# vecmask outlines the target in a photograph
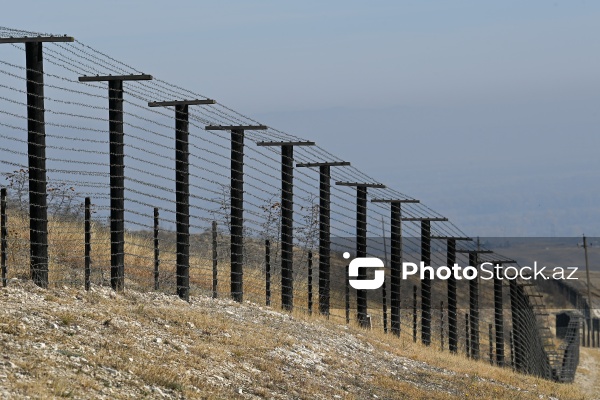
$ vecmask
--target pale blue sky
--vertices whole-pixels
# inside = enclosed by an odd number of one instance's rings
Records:
[[[14,2],[3,6],[2,25],[35,31],[70,34],[85,43],[143,71],[205,95],[276,128],[314,141],[387,185],[417,198],[451,219],[469,235],[600,235],[600,156],[600,1],[297,1],[182,1],[174,2],[126,1],[54,1]]]

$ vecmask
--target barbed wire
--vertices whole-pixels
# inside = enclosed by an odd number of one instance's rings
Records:
[[[294,296],[293,307],[310,312],[322,301],[314,287],[323,287],[322,278],[316,273],[319,262],[319,203],[323,200],[329,201],[332,250],[328,317],[341,321],[358,318],[353,306],[359,293],[347,289],[346,261],[341,258],[342,250],[356,250],[357,217],[366,217],[367,255],[388,258],[390,225],[390,205],[370,202],[376,198],[405,200],[414,198],[390,188],[368,188],[366,215],[359,215],[355,188],[336,186],[336,182],[377,183],[375,179],[353,166],[331,168],[331,191],[328,198],[321,198],[318,170],[295,167],[293,186],[286,189],[281,182],[281,149],[255,145],[262,141],[298,142],[307,140],[271,127],[264,130],[246,130],[243,160],[243,208],[234,207],[231,200],[231,176],[231,140],[229,132],[206,130],[206,126],[255,126],[261,123],[220,103],[190,108],[186,194],[188,202],[187,222],[183,222],[176,202],[178,173],[174,129],[177,118],[172,109],[148,108],[148,102],[210,98],[160,79],[127,82],[123,96],[124,161],[123,214],[126,222],[123,230],[111,228],[112,200],[111,169],[121,167],[110,162],[111,146],[108,129],[109,118],[107,85],[101,82],[78,82],[78,78],[85,75],[138,74],[142,72],[82,43],[45,43],[45,106],[36,110],[45,112],[46,168],[50,190],[47,194],[49,267],[51,285],[83,284],[83,199],[91,197],[93,213],[91,282],[110,285],[112,234],[124,234],[123,252],[126,286],[176,293],[178,261],[187,256],[192,293],[225,296],[231,295],[231,280],[236,278],[230,264],[236,255],[244,261],[244,298],[265,304],[267,267],[271,278],[270,305],[284,307],[285,296]],[[505,353],[485,333],[496,329],[489,285],[480,285],[478,294],[467,297],[474,287],[460,287],[454,330],[457,349],[476,358],[484,358],[488,347],[490,362],[509,353],[517,359],[505,361],[522,371],[552,379],[552,371],[562,361],[540,335],[545,324],[535,289],[522,285],[505,286],[503,305],[510,299],[513,310],[501,310],[510,316],[502,328],[502,343],[518,345]],[[10,219],[15,224],[9,240],[11,274],[25,276],[31,259],[29,233],[45,233],[28,227],[27,220],[40,220],[28,213],[28,195],[38,193],[27,185],[38,183],[24,165],[26,158],[37,159],[27,151],[30,117],[26,114],[28,90],[27,67],[0,59],[0,116],[1,138],[15,144],[0,147],[0,173],[12,180],[9,188]],[[430,345],[447,349],[451,329],[446,286],[434,281],[429,288],[420,284],[419,303],[428,298],[431,303],[415,324],[414,292],[417,281],[402,282],[399,292],[386,282],[386,299],[378,289],[366,297],[372,328],[391,327],[388,304],[392,295],[400,298],[399,325],[401,340],[429,334]],[[293,287],[287,285],[282,236],[282,195],[294,189],[292,266]],[[403,259],[419,259],[422,237],[420,222],[402,222]],[[317,145],[294,147],[294,163],[339,162],[343,160]],[[419,202],[402,204],[402,218],[443,217],[440,213]],[[431,236],[466,237],[451,221],[431,223]],[[232,211],[243,211],[243,245],[241,250],[232,244]],[[431,265],[446,265],[444,241],[432,240]],[[0,27],[0,37],[22,37],[40,34]],[[187,227],[188,250],[182,253],[178,225]],[[495,254],[479,254],[478,262],[510,259]],[[481,250],[476,241],[460,243],[460,250]],[[265,254],[265,240],[269,240],[272,258],[268,264]],[[466,264],[468,255],[459,252],[455,258]],[[14,45],[5,48],[23,54],[22,46]],[[160,271],[157,279],[153,271],[159,264]],[[514,328],[508,321],[523,325]]]

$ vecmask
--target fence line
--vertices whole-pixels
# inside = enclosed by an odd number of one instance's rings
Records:
[[[557,350],[544,334],[544,311],[535,300],[538,294],[524,282],[511,281],[508,290],[501,280],[490,286],[476,280],[464,285],[451,279],[444,285],[429,279],[400,282],[400,262],[420,260],[429,265],[452,265],[456,262],[477,266],[485,261],[514,266],[514,261],[483,249],[442,216],[417,200],[383,185],[310,141],[266,126],[207,97],[155,78],[69,37],[45,35],[0,27],[0,87],[1,163],[8,187],[2,189],[2,277],[31,277],[37,285],[111,285],[113,289],[163,290],[189,300],[190,295],[230,296],[237,301],[247,300],[288,310],[313,311],[313,261],[318,265],[318,313],[346,324],[355,319],[361,327],[387,330],[388,292],[390,300],[390,332],[401,339],[412,340],[479,359],[487,356],[490,362],[549,379],[572,381],[578,361],[578,319],[573,317],[565,347]],[[341,256],[341,250],[353,251],[355,257],[387,255],[387,231],[390,239],[390,280],[381,291],[349,290],[347,263]],[[508,336],[511,362],[506,361],[503,345]],[[21,62],[24,42],[26,64]],[[361,268],[359,280],[368,276]],[[281,164],[279,175],[273,166]],[[502,306],[510,301],[510,311]]]

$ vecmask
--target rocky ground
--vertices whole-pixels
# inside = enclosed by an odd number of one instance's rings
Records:
[[[45,398],[106,399],[149,398],[168,399],[223,398],[258,399],[387,399],[414,398],[441,399],[469,397],[495,399],[588,399],[573,385],[560,385],[529,377],[418,346],[381,333],[363,331],[356,327],[340,325],[320,318],[285,313],[248,303],[240,304],[227,300],[193,297],[189,303],[161,293],[141,293],[130,291],[118,295],[106,287],[93,287],[90,292],[72,288],[41,289],[26,281],[11,280],[8,287],[0,289],[0,398]]]
[[[591,399],[600,400],[600,348],[586,348],[582,347],[580,350],[580,360],[575,381],[575,385],[580,388],[583,392],[588,394]]]

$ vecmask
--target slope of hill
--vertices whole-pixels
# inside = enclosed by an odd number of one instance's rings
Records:
[[[597,348],[581,347],[580,352],[580,360],[576,376],[575,377],[575,383],[584,393],[588,393],[591,398],[600,398],[600,349]]]
[[[249,303],[238,304],[229,300],[194,296],[189,303],[161,293],[141,293],[130,290],[118,295],[105,287],[94,286],[90,292],[68,287],[44,290],[27,281],[11,279],[7,288],[1,289],[0,332],[0,396],[4,398],[172,398],[193,398],[354,399],[377,398],[444,399],[448,398],[525,399],[586,399],[576,386],[558,384],[527,376],[426,348],[374,331],[367,334],[357,327],[339,325],[319,317],[283,313]]]

